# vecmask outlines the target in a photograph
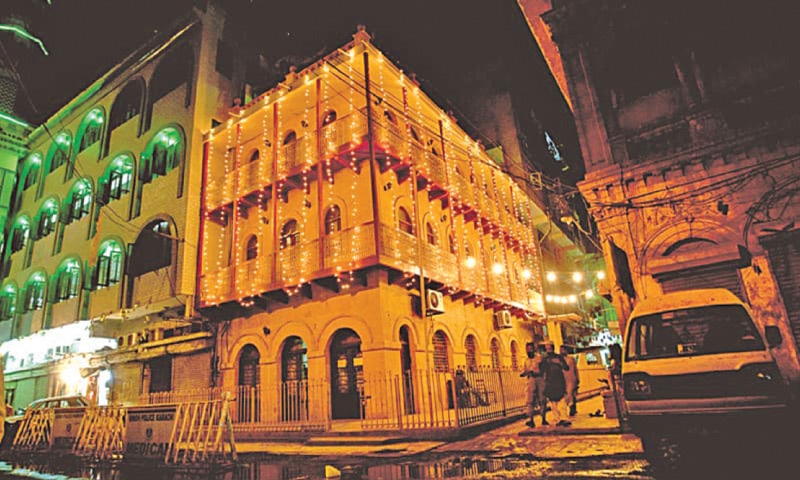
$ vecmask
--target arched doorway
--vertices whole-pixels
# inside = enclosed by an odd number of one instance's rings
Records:
[[[336,332],[333,337],[330,348],[331,380],[331,395],[332,419],[356,419],[361,417],[361,396],[364,384],[363,371],[363,359],[361,349],[361,339],[352,329],[343,329]]]
[[[259,385],[260,381],[259,368],[260,355],[257,349],[252,344],[245,345],[240,353],[238,369],[238,400],[237,404],[238,418],[239,422],[256,422],[260,420],[259,396]]]
[[[281,360],[281,421],[302,421],[308,419],[308,372],[307,349],[305,342],[299,337],[293,335],[285,341],[282,349]]]
[[[412,350],[411,346],[409,330],[407,326],[400,327],[399,335],[401,346],[401,365],[403,384],[404,409],[406,414],[412,414],[416,413],[414,394],[413,371]]]

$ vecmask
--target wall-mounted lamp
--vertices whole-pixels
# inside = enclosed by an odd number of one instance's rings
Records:
[[[265,336],[267,336],[271,334],[271,330],[267,326],[263,327],[262,331]]]
[[[388,182],[383,186],[383,190],[385,191],[389,191],[392,187],[392,182]]]

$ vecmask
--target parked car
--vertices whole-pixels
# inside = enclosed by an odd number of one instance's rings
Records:
[[[90,401],[82,395],[69,395],[65,396],[51,397],[36,400],[30,403],[26,409],[19,411],[18,414],[6,417],[4,423],[5,435],[2,440],[2,446],[5,447],[13,440],[20,422],[24,417],[25,412],[29,409],[64,408],[73,407],[84,407],[90,405]]]

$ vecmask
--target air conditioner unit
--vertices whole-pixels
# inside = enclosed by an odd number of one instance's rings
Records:
[[[495,329],[499,330],[513,327],[512,326],[512,316],[508,310],[501,310],[494,313],[495,325]]]
[[[434,290],[426,290],[426,309],[429,314],[444,313],[444,304],[443,295],[441,292]]]

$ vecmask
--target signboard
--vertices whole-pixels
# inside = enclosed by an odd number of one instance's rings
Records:
[[[176,417],[177,405],[157,405],[153,406],[128,407],[127,426],[127,438],[125,452],[125,459],[157,459],[162,462],[169,449],[171,437]]]
[[[67,408],[55,408],[52,429],[52,449],[57,450],[71,450],[77,436],[86,408],[84,407],[69,407]]]

